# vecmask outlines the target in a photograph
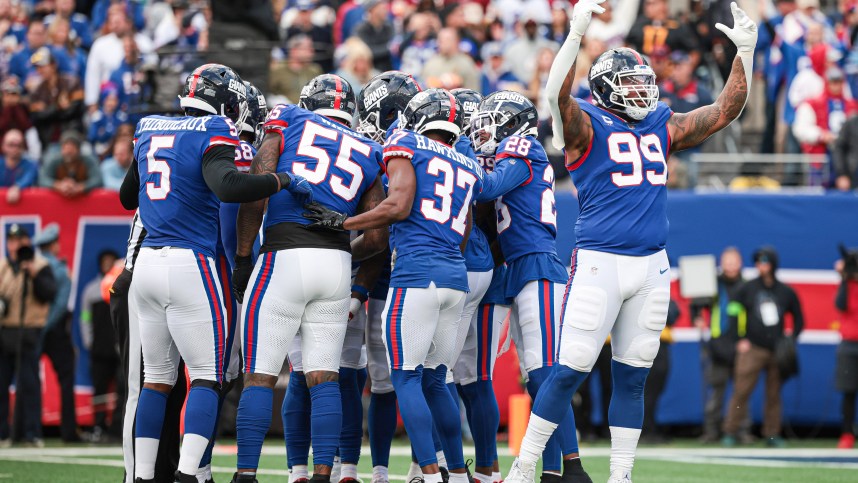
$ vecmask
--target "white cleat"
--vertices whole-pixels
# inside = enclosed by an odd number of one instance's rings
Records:
[[[332,468],[330,476],[330,481],[335,482],[339,482],[340,478],[341,468],[341,461],[339,456],[335,456],[333,462]]]
[[[608,483],[632,483],[631,473],[626,471],[620,470],[616,470],[611,473],[609,478]]]
[[[519,458],[516,458],[511,467],[506,478],[504,479],[504,483],[534,483],[535,479],[535,475],[536,465],[523,463]]]

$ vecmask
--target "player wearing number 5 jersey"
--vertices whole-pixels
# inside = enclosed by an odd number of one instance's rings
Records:
[[[357,230],[384,227],[392,223],[393,266],[386,306],[382,316],[385,322],[383,336],[401,414],[425,482],[439,483],[441,479],[433,442],[433,422],[439,433],[453,483],[466,483],[467,477],[462,450],[460,420],[449,415],[458,413],[457,406],[444,383],[455,343],[457,325],[468,288],[467,270],[462,252],[469,229],[469,210],[474,194],[481,189],[483,172],[476,161],[458,153],[451,145],[461,133],[462,114],[452,94],[442,89],[431,89],[414,95],[400,116],[400,130],[390,134],[384,149],[384,159],[389,180],[388,197],[372,211],[350,218],[317,211],[308,214],[318,225],[334,229]]]
[[[673,114],[666,105],[659,103],[655,75],[642,55],[630,49],[614,49],[603,54],[593,63],[588,76],[596,106],[570,96],[578,48],[593,12],[602,12],[601,0],[581,0],[573,10],[570,33],[552,65],[546,89],[553,118],[554,139],[558,148],[566,147],[566,163],[579,194],[580,214],[576,224],[577,246],[573,253],[572,270],[566,290],[558,365],[536,399],[518,460],[514,464],[506,481],[516,483],[531,481],[539,452],[564,415],[558,408],[568,405],[577,388],[591,370],[607,334],[611,334],[613,391],[608,418],[612,439],[610,483],[631,482],[631,472],[643,420],[643,395],[645,380],[659,348],[659,336],[666,322],[670,293],[669,261],[664,250],[668,229],[666,209],[666,159],[670,152],[693,147],[729,124],[741,113],[747,98],[758,27],[733,3],[734,28],[716,25],[739,49],[723,91],[714,103],[684,114]]]
[[[527,381],[528,392],[534,399],[554,366],[559,332],[561,295],[567,274],[556,253],[556,213],[554,195],[554,173],[542,146],[534,137],[538,118],[535,107],[526,97],[511,91],[500,91],[485,97],[472,120],[471,134],[476,151],[485,156],[494,156],[494,170],[486,179],[483,192],[478,195],[478,201],[496,200],[498,240],[508,267],[503,297],[513,301],[510,322],[510,332],[518,348],[522,372]],[[557,437],[549,441],[543,454],[543,481],[558,481],[561,477],[561,454],[567,462],[563,463],[564,482],[590,482],[578,460],[578,447],[571,406],[566,404],[566,418]]]
[[[293,339],[300,330],[302,363],[311,398],[311,427],[314,461],[314,481],[328,481],[341,434],[342,413],[338,374],[343,343],[347,329],[352,259],[360,260],[381,251],[387,242],[387,229],[365,231],[360,247],[351,248],[349,233],[307,229],[311,222],[302,216],[306,200],[282,192],[268,199],[263,248],[254,268],[250,262],[251,248],[263,218],[264,202],[242,205],[239,211],[236,265],[233,280],[236,293],[244,299],[241,329],[245,377],[237,418],[238,472],[234,481],[254,481],[262,444],[271,419],[274,386]],[[313,186],[314,205],[352,215],[370,210],[384,198],[379,174],[382,168],[381,146],[349,129],[356,105],[354,93],[347,81],[335,75],[322,75],[311,80],[302,90],[300,105],[278,105],[272,109],[264,126],[265,136],[251,167],[252,174],[288,170],[301,175]]]
[[[138,308],[145,377],[137,408],[135,438],[135,481],[152,481],[168,392],[176,382],[179,358],[184,359],[191,381],[186,406],[186,419],[176,481],[196,482],[197,468],[214,429],[227,347],[227,325],[224,313],[224,299],[213,259],[218,238],[219,201],[250,201],[266,197],[284,188],[309,192],[305,183],[284,173],[251,176],[237,172],[234,162],[235,150],[239,143],[235,122],[241,123],[246,101],[246,89],[240,78],[229,68],[219,64],[207,64],[196,69],[187,79],[180,102],[187,116],[178,118],[148,116],[138,123],[135,135],[134,159],[120,191],[121,202],[128,209],[138,208],[147,235],[138,256],[130,295]]]

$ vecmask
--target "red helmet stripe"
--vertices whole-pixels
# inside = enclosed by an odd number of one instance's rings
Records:
[[[457,111],[456,101],[452,94],[448,91],[447,92],[448,96],[450,100],[451,104],[450,114],[449,115],[448,122],[454,122],[456,113]]]
[[[339,110],[341,107],[341,103],[342,85],[341,80],[339,76],[334,76],[335,84],[335,99],[333,108]]]
[[[634,49],[630,49],[634,54],[639,64],[644,64],[644,61],[640,54],[635,50]]]
[[[201,72],[213,64],[205,64],[198,67],[192,74],[192,79],[191,84],[189,88],[189,93],[188,97],[193,98],[195,95],[195,91]]]

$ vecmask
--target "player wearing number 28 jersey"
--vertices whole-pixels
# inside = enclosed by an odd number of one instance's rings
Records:
[[[237,293],[246,293],[241,325],[245,380],[237,418],[238,469],[237,481],[252,481],[257,467],[262,443],[271,418],[273,387],[293,339],[300,329],[302,364],[312,401],[311,418],[315,472],[322,479],[329,475],[339,442],[342,414],[338,374],[343,343],[347,328],[351,281],[352,250],[348,233],[306,229],[312,222],[303,216],[308,200],[286,193],[272,196],[268,201],[263,247],[251,275],[250,251],[262,220],[263,203],[244,204],[239,211],[236,268],[233,278]],[[345,79],[332,75],[322,75],[311,80],[302,90],[300,105],[278,105],[272,109],[264,125],[265,136],[251,167],[251,172],[289,170],[304,177],[313,187],[313,206],[318,210],[336,210],[352,215],[369,210],[384,197],[379,174],[382,168],[381,146],[348,128],[356,107],[354,92]],[[387,241],[386,230],[369,230],[364,234],[363,243],[382,250]]]
[[[483,192],[476,197],[480,201],[496,200],[498,239],[508,266],[504,297],[513,301],[510,322],[510,333],[518,348],[522,372],[527,380],[528,391],[534,398],[554,365],[559,332],[559,316],[562,290],[567,274],[556,253],[556,213],[554,195],[554,173],[542,146],[534,137],[537,125],[537,110],[526,97],[512,91],[501,91],[485,97],[472,121],[472,136],[476,150],[485,156],[494,156],[494,170],[487,178]],[[568,415],[561,432],[545,447],[543,473],[561,473],[561,455],[575,455],[578,451],[571,407],[566,407]]]
[[[758,27],[733,2],[731,6],[735,26],[731,29],[719,23],[715,26],[736,44],[738,53],[724,88],[715,103],[684,114],[675,114],[659,100],[655,75],[644,57],[630,48],[609,49],[593,62],[588,78],[595,105],[570,97],[579,45],[593,13],[602,13],[601,0],[580,0],[573,10],[570,32],[553,63],[546,86],[553,122],[555,148],[565,148],[567,167],[578,190],[580,213],[576,225],[577,245],[572,257],[572,268],[565,295],[558,365],[536,399],[520,453],[507,478],[508,483],[531,482],[540,450],[564,416],[557,408],[567,406],[576,390],[590,372],[607,336],[611,335],[613,389],[608,419],[612,440],[609,483],[630,483],[635,451],[643,423],[644,383],[659,349],[659,336],[666,323],[670,294],[669,262],[665,250],[668,228],[666,207],[667,157],[671,152],[693,147],[732,122],[742,112],[750,83]]]
[[[225,357],[229,350],[223,294],[213,260],[218,237],[219,201],[235,202],[256,200],[275,193],[284,187],[293,190],[300,188],[300,181],[284,172],[253,176],[237,172],[234,162],[235,150],[239,144],[237,124],[243,122],[246,87],[230,68],[217,64],[207,64],[196,69],[187,79],[180,103],[187,116],[179,118],[148,116],[137,123],[134,159],[120,191],[121,202],[128,209],[139,208],[140,218],[148,234],[136,261],[134,282],[130,295],[138,308],[145,378],[137,409],[135,439],[135,481],[152,481],[168,392],[176,380],[179,358],[184,359],[191,381],[186,406],[187,416],[176,481],[196,481],[197,469],[214,430]]]

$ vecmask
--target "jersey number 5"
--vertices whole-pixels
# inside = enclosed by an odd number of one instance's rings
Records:
[[[663,166],[660,171],[649,169],[645,171],[646,180],[653,186],[665,185],[667,180],[667,171],[666,162],[660,139],[654,134],[649,134],[641,137],[639,142],[635,135],[628,132],[612,133],[608,138],[609,155],[612,161],[618,164],[632,164],[632,170],[630,174],[622,172],[611,172],[612,183],[619,187],[638,186],[642,184],[644,177],[643,161],[641,155],[651,163],[659,163]]]
[[[460,235],[464,235],[467,222],[467,215],[473,193],[473,187],[477,180],[476,176],[460,168],[453,168],[450,162],[434,156],[429,162],[427,168],[427,173],[438,178],[443,174],[443,181],[435,184],[435,191],[436,199],[422,199],[420,205],[421,213],[428,219],[445,225],[452,215],[452,196],[456,186],[467,190],[464,202],[458,214],[452,221],[451,228]],[[440,198],[440,208],[436,207],[438,198]]]
[[[171,173],[171,169],[167,161],[155,158],[156,152],[160,149],[169,149],[173,147],[175,135],[167,135],[163,136],[152,136],[147,154],[147,169],[149,174],[157,173],[161,176],[158,183],[152,182],[146,182],[146,191],[150,200],[165,200],[171,190],[171,184],[170,179]]]

